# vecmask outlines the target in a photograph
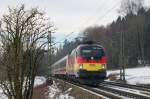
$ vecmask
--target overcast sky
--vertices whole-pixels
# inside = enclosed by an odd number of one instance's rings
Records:
[[[0,16],[6,12],[8,6],[16,6],[21,4],[25,4],[28,7],[38,7],[44,11],[46,12],[46,16],[50,17],[53,22],[58,29],[57,30],[57,34],[54,35],[62,35],[57,38],[57,39],[62,38],[63,35],[66,35],[71,32],[78,32],[89,26],[98,25],[105,25],[111,22],[116,19],[118,15],[117,10],[120,6],[120,0],[0,0]],[[150,0],[146,0],[146,1],[150,1]]]

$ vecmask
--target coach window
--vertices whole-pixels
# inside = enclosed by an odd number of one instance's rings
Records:
[[[63,65],[60,67],[64,67],[65,65],[65,60],[63,60],[61,65]]]

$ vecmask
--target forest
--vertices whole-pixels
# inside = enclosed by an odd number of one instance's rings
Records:
[[[119,8],[120,14],[115,22],[114,21],[106,26],[92,26],[85,29],[80,33],[80,36],[76,37],[73,41],[65,40],[63,45],[60,45],[53,57],[55,57],[53,61],[53,63],[63,57],[67,54],[79,44],[85,41],[90,40],[96,42],[97,42],[103,46],[106,50],[107,60],[107,65],[108,69],[120,68],[122,56],[126,68],[134,67],[149,64],[150,62],[150,51],[149,53],[150,47],[150,8],[145,8],[140,0],[136,0],[138,1],[126,2],[122,2],[121,6],[122,6],[120,10]],[[123,49],[123,53],[122,55],[122,51]],[[126,0],[129,1],[131,0]]]

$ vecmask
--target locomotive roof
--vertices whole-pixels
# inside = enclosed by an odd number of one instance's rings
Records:
[[[103,48],[100,44],[92,43],[93,44],[89,43],[91,44],[86,43],[85,44],[81,44],[79,45],[74,49],[72,51],[81,47],[86,46],[98,46],[102,48]],[[52,63],[52,67],[56,65],[65,60],[67,60],[67,59],[69,55],[66,55],[66,56],[60,59],[53,64]]]
[[[76,47],[79,48],[85,46],[98,46],[102,48],[104,47],[98,44],[94,43],[95,44],[81,44]]]

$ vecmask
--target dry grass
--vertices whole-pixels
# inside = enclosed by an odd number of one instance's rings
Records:
[[[68,88],[72,88],[72,91],[70,92],[70,96],[72,96],[75,97],[75,99],[104,99],[101,97],[81,89],[77,87],[61,81],[58,81],[61,84],[58,86],[61,90],[64,90],[64,91],[67,90]],[[57,82],[57,81],[56,81]]]
[[[69,88],[73,88],[71,92],[70,93],[71,96],[75,97],[75,99],[103,99],[103,98],[96,95],[88,92],[84,90],[80,89],[77,87],[76,87],[64,82],[57,81],[55,82],[59,82],[59,83],[58,87],[63,91],[65,91]],[[46,96],[48,96],[48,86],[45,84],[38,86],[34,88],[33,97],[32,99],[50,99]]]
[[[45,84],[41,84],[43,85],[40,85],[34,88],[33,92],[33,96],[32,99],[48,99],[46,98],[48,95],[48,86]]]

